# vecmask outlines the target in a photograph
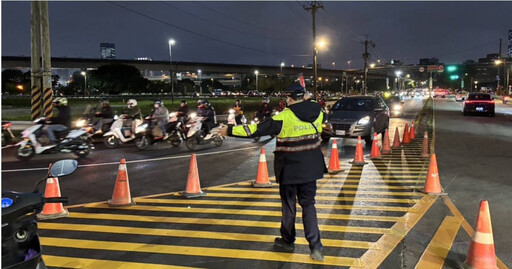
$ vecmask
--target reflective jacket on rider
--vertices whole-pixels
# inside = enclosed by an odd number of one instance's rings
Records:
[[[247,137],[270,135],[277,135],[277,140],[275,152],[274,167],[276,179],[280,184],[302,184],[323,178],[323,174],[327,172],[323,154],[321,150],[320,134],[322,131],[323,113],[320,106],[316,103],[308,100],[294,104],[287,108],[281,113],[258,124],[233,126],[228,128],[228,136]]]

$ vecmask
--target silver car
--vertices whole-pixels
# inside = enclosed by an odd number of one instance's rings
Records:
[[[372,143],[372,133],[384,133],[389,126],[389,108],[381,97],[377,96],[349,96],[341,99],[335,103],[326,118],[327,119],[323,126],[322,136],[325,140],[331,137],[337,137],[356,138],[360,135],[368,145]]]

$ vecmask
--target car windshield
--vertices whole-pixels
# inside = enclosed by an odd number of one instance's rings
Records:
[[[468,99],[471,100],[491,100],[491,96],[488,94],[472,94],[470,95],[469,95]]]
[[[336,110],[355,111],[368,111],[372,110],[372,99],[362,99],[348,98],[347,98],[339,100],[333,107],[332,110]]]

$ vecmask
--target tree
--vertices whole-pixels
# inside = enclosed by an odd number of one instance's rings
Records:
[[[195,89],[195,84],[192,80],[188,79],[184,79],[180,81],[178,81],[177,86],[177,90],[183,94],[184,95],[188,92],[193,92]]]
[[[11,94],[24,93],[30,93],[30,76],[27,77],[21,70],[7,69],[2,72],[2,92]]]
[[[90,71],[88,74],[88,82],[89,88],[94,88],[102,92],[109,94],[117,94],[125,92],[134,93],[139,93],[145,91],[146,87],[148,84],[148,80],[144,78],[136,67],[130,65],[118,64],[110,64],[99,67],[97,70]]]

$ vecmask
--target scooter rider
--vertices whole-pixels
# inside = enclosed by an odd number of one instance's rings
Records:
[[[238,99],[236,99],[233,108],[235,111],[235,120],[237,124],[242,124],[241,120],[243,115],[243,105],[242,105],[240,100]]]
[[[210,130],[216,126],[216,120],[215,111],[214,109],[207,100],[203,100],[202,103],[202,108],[201,117],[203,117],[203,128],[205,135],[205,139],[207,139],[211,136],[210,134]]]
[[[262,106],[261,106],[257,116],[261,119],[259,120],[262,121],[266,119],[271,117],[272,113],[272,108],[269,103],[269,100],[267,99],[263,99],[262,104]]]
[[[69,129],[71,125],[71,112],[69,106],[68,108],[68,103],[67,98],[63,97],[55,97],[52,102],[52,106],[57,108],[58,112],[58,115],[47,119],[45,124],[50,124],[44,128],[46,128],[46,133],[50,141],[50,144],[57,144],[58,142],[55,136],[54,132],[59,131],[64,131]]]
[[[177,111],[177,115],[179,118],[184,117],[188,117],[189,109],[188,105],[186,100],[182,100],[180,104],[180,106]]]
[[[102,127],[105,123],[110,122],[112,122],[114,115],[111,107],[108,100],[104,99],[100,101],[101,107],[101,111],[95,113],[95,117],[99,117],[103,118],[99,120],[95,125],[95,129],[98,130],[94,133],[97,134],[102,134],[103,132]]]
[[[322,247],[315,206],[316,180],[322,178],[327,171],[319,137],[322,131],[323,113],[320,105],[311,100],[303,100],[304,94],[304,88],[299,85],[291,86],[286,92],[288,107],[281,113],[262,123],[242,126],[222,127],[220,131],[220,135],[225,135],[241,137],[249,137],[271,135],[277,135],[274,164],[274,168],[276,179],[279,184],[279,188],[282,204],[281,236],[275,239],[274,244],[289,251],[293,250],[296,237],[295,221],[296,215],[296,202],[297,198],[302,210],[305,237],[309,243],[312,260],[323,260]]]
[[[166,131],[166,126],[169,120],[169,113],[167,109],[164,105],[163,107],[163,102],[160,100],[156,100],[154,103],[154,108],[153,115],[152,115],[156,122],[157,123],[157,127],[161,129],[162,133],[162,134],[165,138],[167,136]]]
[[[125,119],[124,124],[124,126],[129,126],[133,130],[135,130],[135,119],[142,119],[141,116],[141,111],[139,107],[137,105],[137,101],[134,99],[129,99],[127,102],[127,107],[124,108],[122,113],[123,113]]]

